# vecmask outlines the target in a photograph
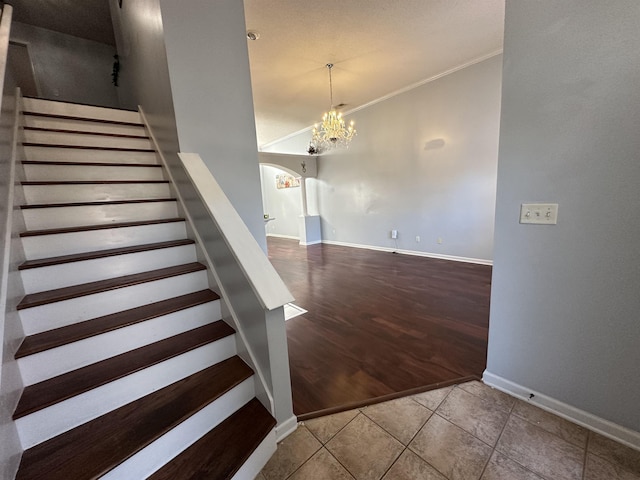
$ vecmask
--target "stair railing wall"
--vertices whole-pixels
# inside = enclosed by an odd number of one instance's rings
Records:
[[[179,153],[178,155],[162,152],[142,108],[140,113],[155,147],[169,175],[177,196],[200,247],[203,261],[208,264],[219,293],[223,299],[223,318],[236,329],[238,341],[238,353],[254,370],[258,379],[256,386],[256,396],[277,420],[276,434],[279,441],[296,428],[297,419],[293,413],[290,377],[283,306],[294,299],[199,155]]]
[[[24,228],[24,222],[19,205],[23,203],[24,197],[20,182],[23,177],[21,165],[18,161],[21,152],[19,115],[21,99],[20,90],[16,88],[12,73],[8,67],[8,49],[12,10],[11,6],[4,4],[0,21],[0,91],[2,95],[0,106],[0,301],[0,358],[2,362],[0,372],[0,478],[11,479],[15,477],[22,452],[22,448],[12,415],[23,389],[23,384],[14,355],[24,337],[16,306],[24,292],[17,266],[25,260],[18,234]]]

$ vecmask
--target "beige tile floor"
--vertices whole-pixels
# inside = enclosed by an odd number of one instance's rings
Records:
[[[640,480],[640,453],[538,408],[493,389],[477,381],[462,384],[307,421],[279,445],[278,450],[258,476],[256,480],[415,480]]]

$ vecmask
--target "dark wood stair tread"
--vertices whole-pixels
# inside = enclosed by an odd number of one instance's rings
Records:
[[[23,129],[28,131],[49,132],[67,134],[87,135],[107,137],[111,137],[129,139],[146,139],[150,138],[146,134],[140,135],[124,134],[120,133],[118,134],[114,133],[98,132],[78,130],[53,128],[37,127],[24,126]]]
[[[125,247],[88,252],[26,261],[19,265],[18,269],[23,270],[50,266],[109,257],[155,250],[194,244],[196,242],[191,239],[182,239],[169,241]]]
[[[19,310],[84,296],[162,279],[194,272],[206,269],[205,266],[197,262],[170,267],[98,281],[30,294],[26,295],[16,307]]]
[[[175,202],[176,198],[154,198],[152,199],[143,199],[121,200],[94,201],[92,202],[73,202],[49,204],[37,204],[21,205],[20,208],[24,210],[29,209],[54,208],[67,207],[90,206],[119,205],[129,204],[152,203],[171,202]]]
[[[258,400],[254,398],[215,428],[168,463],[148,478],[148,480],[188,480],[205,479],[226,480],[232,478],[273,428],[276,424],[275,420]]]
[[[75,181],[25,181],[21,182],[21,185],[26,186],[40,186],[63,185],[73,186],[80,185],[116,185],[123,184],[127,185],[144,184],[169,184],[170,182],[166,180],[79,180]]]
[[[25,237],[58,234],[81,232],[117,228],[122,228],[170,223],[184,222],[186,220],[181,217],[173,217],[175,218],[146,220],[130,222],[123,222],[107,224],[88,225],[72,227],[56,228],[52,229],[34,230],[27,231],[20,233],[20,237]]]
[[[92,479],[103,475],[184,420],[252,375],[251,369],[237,357],[233,357],[177,382],[40,444],[24,452],[16,480],[72,480]]]
[[[154,149],[138,148],[114,147],[79,145],[57,144],[44,143],[30,142],[24,142],[21,144],[25,147],[36,147],[59,148],[79,149],[84,150],[93,150],[116,151],[139,152],[154,152]]]
[[[44,351],[134,324],[217,300],[220,298],[216,293],[210,290],[199,291],[115,313],[32,335],[26,337],[15,354],[16,359]]]
[[[13,416],[14,420],[62,401],[88,391],[199,347],[233,334],[235,330],[223,321],[219,320],[215,322],[124,353],[35,384],[25,387]]]
[[[127,126],[140,127],[144,127],[144,123],[132,122],[127,122],[114,120],[98,119],[86,117],[58,114],[28,111],[21,112],[26,116],[34,116],[46,118],[52,118],[66,120],[70,120],[87,122],[103,124]],[[131,112],[134,110],[124,110]]]
[[[162,165],[158,164],[138,163],[92,162],[81,162],[59,161],[44,161],[26,160],[21,162],[24,165],[45,165],[52,166],[50,165],[61,166],[82,166],[84,167],[89,166],[112,167],[143,167],[162,168]]]

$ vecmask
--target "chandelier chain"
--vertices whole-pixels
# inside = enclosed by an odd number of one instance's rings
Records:
[[[332,83],[332,72],[333,64],[329,63],[327,65],[329,72],[330,95],[330,109],[333,109],[334,104],[333,103]]]

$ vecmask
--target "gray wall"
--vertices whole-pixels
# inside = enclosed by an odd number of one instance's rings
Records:
[[[164,35],[159,0],[140,0],[125,2],[120,9],[118,0],[110,0],[111,15],[114,26],[114,32],[121,64],[120,79],[118,90],[120,102],[124,108],[137,109],[138,105],[142,106],[163,150],[176,154],[179,150],[174,111],[164,40]]]
[[[527,2],[507,0],[501,130],[498,175],[495,245],[488,362],[488,372],[634,430],[640,431],[640,382],[637,369],[640,364],[640,249],[639,193],[640,175],[640,11],[637,0],[621,0],[614,2],[576,0]],[[558,226],[518,225],[519,204],[531,201],[559,202]]]
[[[10,40],[28,44],[37,82],[40,88],[40,96],[47,99],[114,107],[119,107],[117,88],[112,83],[113,56],[116,52],[115,47],[97,42],[76,37],[29,25],[13,22]]]
[[[183,1],[139,0],[124,3],[121,10],[116,0],[110,2],[115,34],[122,66],[121,75],[120,102],[127,108],[142,106],[159,138],[163,150],[174,153],[180,151],[200,154],[261,247],[266,250],[252,98],[242,2],[229,0],[221,1],[187,0]]]
[[[199,153],[255,238],[266,252],[266,247],[256,138],[243,3],[237,0],[185,0],[178,2],[171,0],[161,0],[162,19],[180,147],[183,152]]]
[[[502,57],[496,56],[359,111],[348,117],[355,119],[358,134],[347,151],[318,158],[318,180],[309,179],[310,194],[317,192],[324,240],[383,247],[395,247],[390,235],[390,229],[398,229],[397,248],[408,250],[490,261],[492,258]],[[311,136],[308,132],[269,148],[287,153],[298,153],[304,136],[307,142]]]

